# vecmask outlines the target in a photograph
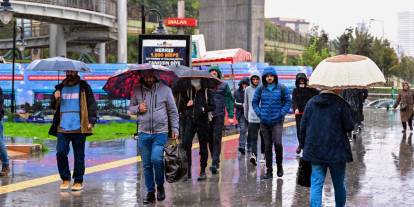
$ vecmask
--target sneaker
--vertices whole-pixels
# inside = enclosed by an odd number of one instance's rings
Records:
[[[265,163],[265,154],[261,154],[260,164],[261,163]]]
[[[238,150],[242,155],[246,155],[244,154],[246,153],[244,148],[238,148]]]
[[[269,173],[267,173],[263,176],[261,178],[262,180],[271,179],[273,178],[273,174],[268,172]]]
[[[9,171],[10,173],[10,167],[8,165],[4,165],[3,164],[2,169],[0,173],[0,177],[7,176],[8,176]]]
[[[165,199],[165,190],[163,186],[157,186],[157,200],[160,201],[166,200]]]
[[[60,186],[60,189],[63,190],[67,190],[69,187],[70,183],[71,182],[67,180],[63,180]]]
[[[83,184],[78,182],[75,182],[72,186],[72,191],[78,191],[83,190]]]
[[[206,174],[205,172],[201,172],[199,177],[196,179],[199,181],[203,181],[207,179]]]
[[[277,175],[278,177],[282,177],[284,174],[283,168],[282,164],[278,164],[277,167]]]
[[[250,162],[254,165],[256,166],[257,164],[256,156],[253,154],[250,156]]]
[[[211,174],[217,174],[218,173],[217,168],[215,165],[213,165],[210,167],[210,171],[213,173]]]
[[[148,192],[146,197],[143,199],[143,203],[144,205],[147,204],[155,203],[155,192]]]

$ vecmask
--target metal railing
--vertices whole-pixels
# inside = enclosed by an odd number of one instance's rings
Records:
[[[114,16],[118,15],[117,14],[117,1],[115,0],[24,0],[27,2],[32,2],[37,3],[54,5],[68,7],[76,8],[81,9],[103,13]],[[11,3],[13,3],[12,0]]]

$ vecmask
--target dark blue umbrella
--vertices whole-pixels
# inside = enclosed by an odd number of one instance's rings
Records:
[[[91,72],[91,69],[83,62],[66,58],[62,57],[52,57],[54,58],[42,59],[36,60],[29,64],[26,70],[41,71],[68,71],[87,72]]]

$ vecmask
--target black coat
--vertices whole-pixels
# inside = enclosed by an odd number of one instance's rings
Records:
[[[250,84],[250,79],[248,78],[243,78],[239,83],[239,88],[236,90],[235,91],[233,95],[234,95],[235,101],[236,114],[236,118],[239,119],[239,118],[244,116],[244,110],[243,106],[244,102],[245,91],[242,86],[244,84],[246,84],[248,87]]]
[[[300,113],[303,113],[307,102],[313,97],[319,94],[319,92],[317,89],[306,87],[302,88],[298,87],[294,89],[292,93],[292,106],[293,110],[294,110],[298,109]]]
[[[202,89],[196,92],[195,88],[191,86],[191,90],[177,94],[176,95],[177,103],[178,101],[177,107],[181,118],[185,118],[189,117],[193,120],[200,121],[206,124],[208,123],[208,112],[211,112],[215,110],[214,98],[212,94],[211,90],[208,89]],[[187,106],[188,101],[193,99],[194,105],[190,107]],[[207,101],[206,98],[206,91],[207,90]]]
[[[349,104],[338,95],[330,93],[322,93],[309,100],[308,104],[306,106],[304,114],[301,120],[300,135],[300,146],[303,150],[303,159],[317,164],[330,163],[336,163],[351,162],[353,159],[349,140],[346,133],[352,131],[354,127]]]
[[[80,98],[82,92],[85,92],[86,98],[86,102],[88,113],[88,117],[87,117],[90,124],[95,124],[97,119],[97,107],[93,92],[91,88],[87,82],[83,80],[80,80],[79,83],[80,87],[79,96]],[[58,127],[60,123],[60,101],[57,101],[54,96],[52,96],[51,107],[51,108],[56,110],[54,115],[52,124],[49,131],[49,135],[56,136],[57,136],[58,131]],[[58,91],[56,90],[62,91],[62,90],[65,85],[64,86],[65,79],[63,82],[55,86],[55,90]],[[83,133],[87,136],[92,135],[92,133]],[[82,117],[82,113],[80,111],[80,117]]]

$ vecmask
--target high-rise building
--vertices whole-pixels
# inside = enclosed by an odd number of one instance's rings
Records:
[[[399,52],[407,56],[413,56],[414,58],[414,11],[406,11],[404,12],[400,12],[398,15],[398,36]]]

